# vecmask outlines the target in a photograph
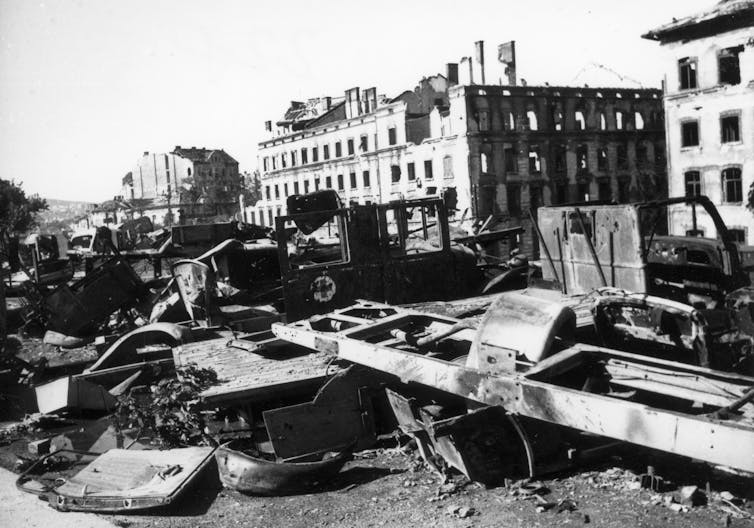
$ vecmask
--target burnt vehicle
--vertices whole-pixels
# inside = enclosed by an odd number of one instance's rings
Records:
[[[18,259],[28,278],[40,286],[56,285],[70,280],[73,276],[73,268],[70,261],[66,258],[62,258],[61,254],[65,251],[66,242],[64,237],[59,235],[33,233],[18,244]]]
[[[611,286],[708,308],[721,307],[728,294],[750,285],[750,280],[742,264],[737,246],[715,207],[705,195],[629,204],[584,203],[540,208],[538,212],[538,225],[548,262],[542,267],[543,278],[558,281],[564,292],[570,295],[587,293],[600,286]],[[670,235],[668,228],[669,210],[685,206],[691,209],[692,225],[685,236]],[[704,233],[696,220],[704,218],[706,226],[714,226],[715,233]]]
[[[276,228],[284,302],[288,319],[294,320],[345,306],[360,298],[399,304],[436,300],[447,300],[500,291],[510,286],[503,280],[484,290],[490,282],[489,268],[508,271],[497,264],[491,266],[479,262],[478,253],[469,246],[477,240],[472,236],[460,237],[461,243],[451,236],[445,201],[441,197],[391,202],[387,204],[354,205],[349,208],[342,208],[336,195],[332,198],[309,199],[311,210],[277,218]],[[511,248],[516,246],[520,227],[487,234],[490,240],[507,240]],[[306,210],[307,206],[293,203],[289,210]]]
[[[598,290],[599,294],[592,307],[595,331],[599,343],[611,348],[719,370],[754,374],[754,338],[741,331],[729,309],[698,309],[686,304],[644,294],[630,293],[618,289],[606,288]]]

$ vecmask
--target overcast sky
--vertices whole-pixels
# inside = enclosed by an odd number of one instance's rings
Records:
[[[489,65],[498,42],[517,41],[518,74],[530,84],[570,84],[589,63],[601,64],[649,87],[660,87],[664,67],[660,45],[639,38],[646,30],[713,5],[715,0],[650,0],[616,1],[594,0],[462,1],[440,0],[387,0],[367,3],[342,0],[311,2],[288,0],[263,1],[111,0],[54,1],[0,0],[0,178],[22,181],[26,190],[50,198],[102,201],[118,193],[122,176],[132,169],[142,151],[167,152],[176,145],[223,148],[238,160],[242,171],[256,167],[256,144],[263,136],[263,121],[279,119],[290,101],[325,95],[340,96],[346,88],[377,86],[379,92],[392,96],[412,87],[421,77],[443,72],[445,64],[473,54],[473,41],[485,40]]]

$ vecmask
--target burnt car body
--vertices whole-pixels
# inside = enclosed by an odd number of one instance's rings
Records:
[[[742,266],[737,247],[715,207],[706,196],[698,196],[651,202],[624,204],[587,203],[539,208],[538,224],[550,256],[548,265],[543,265],[543,278],[559,281],[567,294],[583,294],[601,286],[611,286],[692,304],[704,303],[709,307],[720,305],[728,293],[750,285],[749,277]],[[694,227],[687,236],[668,235],[668,208],[683,205],[692,208]],[[697,214],[709,216],[717,230],[716,238],[704,238],[696,225]]]

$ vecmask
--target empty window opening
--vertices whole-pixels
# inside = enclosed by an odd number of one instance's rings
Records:
[[[325,181],[325,185],[326,189],[331,189],[332,187],[332,177],[330,176],[326,176]]]
[[[391,145],[396,145],[397,141],[397,131],[395,127],[392,127],[388,129],[388,144]]]
[[[335,145],[335,157],[341,157],[342,155],[342,149],[341,142],[336,142]]]
[[[300,186],[298,181],[295,181],[294,184],[294,194],[298,195],[300,192]]]
[[[270,186],[266,186],[265,189],[265,196],[267,201],[270,201],[271,199],[271,188]]]
[[[604,178],[598,181],[598,200],[605,201],[610,201],[612,198],[612,192],[610,180],[606,178]]]
[[[584,130],[586,129],[586,125],[584,116],[583,112],[579,110],[575,112],[575,119],[576,129],[579,130]]]
[[[504,149],[505,169],[506,173],[518,173],[518,166],[517,153],[515,148],[511,147]]]
[[[507,201],[507,205],[508,211],[511,216],[521,216],[521,189],[520,185],[516,184],[507,184],[506,187]]]
[[[356,189],[357,187],[357,182],[356,173],[354,172],[349,173],[350,187],[352,189]]]
[[[678,61],[679,67],[679,90],[695,89],[697,86],[697,66],[696,59],[686,57],[688,58],[683,58]]]
[[[555,147],[554,158],[554,168],[556,172],[565,172],[567,167],[566,162],[566,145],[559,145]]]
[[[478,122],[480,131],[489,131],[489,112],[486,110],[480,110],[478,113]]]
[[[682,134],[681,143],[682,147],[690,147],[699,145],[699,130],[697,121],[689,121],[681,123],[681,136]]]
[[[318,177],[314,179],[314,185],[315,191],[318,191],[320,188],[320,181],[319,177]]]
[[[344,178],[342,174],[338,174],[340,175],[337,175],[337,180],[338,190],[343,190],[344,188]]]
[[[284,183],[283,188],[283,194],[286,199],[289,195],[289,188],[288,183]]]
[[[635,126],[636,130],[642,130],[644,129],[645,125],[643,117],[641,113],[637,111],[634,115],[635,122]]]
[[[323,148],[323,156],[324,160],[328,160],[330,158],[329,145],[324,145]]]
[[[535,131],[538,130],[538,124],[536,112],[532,110],[528,110],[530,111],[527,111],[527,115],[529,130]]]
[[[638,142],[635,147],[636,151],[636,158],[638,163],[643,163],[649,161],[648,149],[646,145],[642,142]]]
[[[564,182],[560,182],[555,185],[554,200],[555,204],[562,204],[568,201],[568,184]]]
[[[507,115],[507,122],[508,130],[515,130],[516,126],[515,121],[515,117],[513,113],[514,112],[508,112]]]
[[[401,178],[401,171],[400,166],[396,165],[391,165],[391,181],[392,183],[396,183],[400,182]]]
[[[354,153],[354,140],[352,139],[348,139],[347,142],[347,151],[348,155],[353,155]]]
[[[433,179],[433,167],[432,160],[425,160],[424,163],[424,171],[425,179]]]
[[[304,183],[304,194],[308,194],[310,191],[310,184],[309,180],[305,180]]]
[[[601,113],[600,114],[600,130],[607,130],[607,125],[606,116],[604,112],[603,112]]]
[[[691,197],[698,196],[702,194],[702,188],[701,175],[699,171],[694,170],[685,172],[684,176],[685,184],[685,197]]]
[[[740,244],[746,244],[746,228],[728,228],[728,232],[734,242]]]
[[[529,166],[529,173],[537,172],[537,173],[541,171],[541,163],[539,147],[538,145],[530,145],[528,154]]]
[[[303,164],[307,164],[308,162],[308,151],[306,148],[302,148],[301,151],[301,163]]]
[[[364,170],[362,174],[363,184],[364,188],[369,188],[370,186],[370,173],[368,170]]]
[[[318,147],[312,147],[312,161],[314,162],[318,162],[319,154],[319,152]]]
[[[585,182],[577,184],[577,200],[587,202],[590,200],[590,191],[589,184]]]
[[[412,181],[416,179],[415,169],[415,165],[414,162],[409,162],[407,165],[407,176],[409,181]]]
[[[579,145],[576,152],[577,156],[577,170],[588,170],[588,147],[585,145]]]
[[[721,143],[740,142],[740,136],[739,115],[727,115],[722,117],[721,118]]]
[[[286,153],[282,153],[281,156],[281,165],[284,169],[287,165],[287,155]]]
[[[608,153],[606,148],[599,148],[597,152],[598,156],[598,170],[603,171],[608,170]]]
[[[489,169],[489,155],[486,153],[481,153],[480,156],[480,169],[482,173],[487,173]]]
[[[616,111],[615,114],[616,125],[616,129],[621,130],[623,130],[624,126],[624,119],[623,112],[621,111]]]
[[[722,172],[723,192],[723,201],[727,203],[741,203],[743,200],[743,196],[741,174],[741,168],[736,167],[725,168]]]
[[[738,46],[721,50],[718,55],[718,60],[719,82],[722,84],[728,84],[735,85],[740,84],[741,80],[740,70],[739,55],[743,50],[743,46]]]

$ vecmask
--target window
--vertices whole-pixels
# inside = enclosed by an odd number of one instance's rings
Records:
[[[312,161],[314,162],[318,162],[319,154],[319,152],[318,147],[312,147]]]
[[[636,130],[643,130],[645,125],[644,126],[644,121],[643,117],[641,113],[637,111],[637,112],[634,113],[635,126]]]
[[[530,130],[534,131],[538,130],[538,124],[537,117],[536,113],[532,110],[528,110],[530,111],[527,111],[527,117],[529,129]]]
[[[618,203],[629,203],[629,198],[630,180],[626,179],[620,179],[618,182]]]
[[[584,201],[586,202],[590,200],[589,184],[585,182],[577,184],[577,201]]]
[[[699,138],[698,121],[689,121],[687,122],[682,122],[681,127],[681,146],[686,147],[699,146]]]
[[[336,142],[335,145],[335,157],[342,157],[342,149],[341,142]]]
[[[598,181],[598,200],[604,201],[608,201],[612,199],[612,192],[610,180],[606,178],[603,178]]]
[[[507,199],[507,203],[508,213],[512,216],[521,216],[521,189],[520,185],[516,184],[507,184],[506,187]]]
[[[618,169],[628,169],[629,165],[628,160],[627,148],[626,144],[618,144],[617,147],[617,153],[616,157],[617,165]]]
[[[338,263],[349,262],[349,253],[346,232],[345,212],[324,211],[317,219],[326,229],[330,237],[339,242],[329,246],[329,250],[325,252],[318,252],[315,248],[317,242],[312,239],[300,242],[304,245],[300,254],[291,255],[288,262],[291,269],[322,267]],[[312,294],[316,300],[320,294],[316,288],[312,288]]]
[[[740,244],[746,244],[746,228],[728,228],[728,232],[734,242]]]
[[[599,148],[597,152],[598,164],[598,170],[603,171],[608,171],[608,153],[606,148]]]
[[[327,189],[331,189],[332,187],[332,177],[330,176],[326,176],[325,181],[325,185]]]
[[[539,145],[530,145],[528,153],[529,171],[531,173],[537,173],[541,171],[541,162],[539,149]]]
[[[370,186],[370,174],[368,170],[364,170],[362,174],[364,188],[369,188]]]
[[[553,127],[555,131],[561,131],[563,127],[562,122],[563,124],[563,115],[559,108],[552,108],[552,119]]]
[[[397,141],[397,132],[395,127],[392,127],[388,129],[388,141],[389,145],[396,145]]]
[[[425,160],[424,163],[424,171],[425,179],[429,180],[433,179],[433,167],[432,160]]]
[[[684,175],[685,185],[685,197],[691,197],[698,196],[702,194],[701,178],[700,171],[686,171]]]
[[[453,161],[451,156],[445,156],[443,159],[443,177],[446,179],[450,179],[454,178]]]
[[[400,166],[396,165],[391,165],[391,181],[392,183],[396,183],[400,182],[401,177],[401,173]]]
[[[314,189],[315,191],[319,191],[320,187],[320,178],[318,177],[317,176],[314,180]]]
[[[323,148],[323,158],[324,160],[328,160],[330,158],[329,145],[324,145]]]
[[[284,197],[288,197],[289,195],[288,190],[289,192],[289,188],[288,183],[284,183],[283,192]]]
[[[600,112],[600,130],[607,130],[607,127],[606,116],[604,112]]]
[[[357,184],[356,173],[354,172],[349,173],[350,187],[351,189],[355,189],[357,188]]]
[[[274,226],[273,217],[273,211],[270,207],[270,209],[268,209],[268,217],[269,225],[270,227]]]
[[[544,204],[543,197],[543,190],[541,186],[530,186],[529,191],[529,201],[530,209],[535,211]]]
[[[297,162],[297,152],[295,151],[293,151],[290,153],[291,157],[291,166],[296,166]]]
[[[514,147],[504,148],[505,169],[506,173],[518,173],[518,164],[516,151]]]
[[[301,151],[301,163],[303,164],[307,164],[308,162],[308,151],[306,148],[302,148]]]
[[[587,145],[579,145],[576,150],[577,166],[577,170],[588,170],[588,149]]]
[[[274,171],[277,167],[277,156],[273,156],[272,159],[272,167]]]
[[[268,167],[269,159],[268,157],[264,157],[263,160],[263,169],[264,171],[268,171]],[[190,168],[188,170],[188,176],[190,176],[191,175]]]
[[[265,186],[265,196],[267,201],[270,201],[271,199],[271,189],[269,185],[267,186]]]
[[[515,116],[513,112],[508,112],[507,116],[507,120],[508,130],[512,130],[511,131],[515,130],[516,126],[515,120]]]
[[[562,181],[556,183],[554,196],[555,204],[562,204],[568,202],[568,184]]]
[[[480,110],[478,113],[478,122],[480,131],[489,131],[489,112],[486,110]]]
[[[360,147],[359,147],[361,152],[366,152],[368,149],[368,139],[367,135],[362,135],[360,138]]]
[[[743,201],[743,196],[741,174],[741,169],[736,167],[731,167],[723,170],[722,172],[723,194],[723,201],[727,203],[739,203]]]
[[[295,181],[294,184],[294,194],[298,195],[300,192],[300,186],[298,181]]]
[[[585,120],[583,112],[579,110],[575,112],[575,120],[576,130],[585,130],[586,126],[585,125]]]
[[[741,80],[740,72],[739,55],[743,50],[743,46],[738,46],[721,50],[718,55],[718,64],[719,80],[720,84],[726,84],[735,85],[740,84]]]
[[[344,179],[342,174],[339,174],[337,177],[338,190],[343,190],[344,188]]]
[[[407,165],[408,180],[411,181],[415,180],[416,178],[415,170],[415,166],[414,162],[409,162]]]
[[[281,156],[281,164],[282,168],[285,168],[287,165],[287,153],[282,153]]]
[[[348,139],[347,142],[347,151],[348,155],[353,155],[354,153],[354,140],[352,139]]]
[[[726,115],[721,117],[721,143],[739,142],[740,138],[739,115]]]
[[[636,158],[637,164],[645,163],[649,161],[648,149],[645,143],[641,142],[637,142],[635,146]]]
[[[489,168],[489,156],[488,154],[484,152],[480,154],[480,171],[483,173],[487,173]]]
[[[696,59],[686,57],[688,58],[683,58],[678,61],[679,67],[679,90],[685,90],[697,88],[697,79],[696,70],[697,68]]]
[[[310,190],[310,184],[309,180],[305,180],[304,183],[304,194],[308,194]]]
[[[565,172],[567,167],[566,162],[566,145],[556,145],[554,153],[554,168],[556,172]]]
[[[616,111],[615,113],[616,127],[617,130],[623,130],[624,126],[623,116],[623,112],[621,111]]]

